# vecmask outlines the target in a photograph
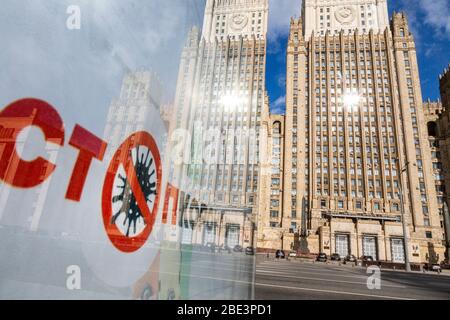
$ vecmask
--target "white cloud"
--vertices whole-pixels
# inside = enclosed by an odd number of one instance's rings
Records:
[[[269,36],[276,36],[280,34],[288,34],[289,30],[290,20],[291,17],[300,17],[301,6],[302,0],[270,0],[269,7]]]
[[[278,80],[277,82],[279,87],[284,89],[286,84],[286,77],[283,73],[282,75],[279,75]]]
[[[167,100],[171,100],[175,88],[181,51],[191,25],[201,25],[204,5],[204,0],[130,0],[125,2],[118,0],[57,0],[50,1],[16,0],[3,2],[0,12],[0,34],[2,39],[0,85],[0,105],[5,105],[16,99],[29,96],[45,99],[57,107],[69,128],[75,120],[99,135],[103,132],[107,109],[112,99],[117,97],[123,76],[128,70],[143,69],[152,69],[158,73],[162,81]],[[67,14],[66,10],[69,5],[79,5],[81,9],[81,30],[67,30],[66,25]]]
[[[271,48],[268,49],[273,53],[280,50],[281,46],[279,43],[279,38],[288,35],[289,31],[290,21],[291,17],[298,17],[300,16],[302,0],[269,0],[269,24],[268,37],[271,42]]]
[[[408,19],[410,30],[415,37],[416,43],[419,47],[422,46],[422,42],[426,37],[422,36],[424,24],[431,27],[436,35],[450,39],[450,9],[448,0],[400,0],[400,7],[402,11],[406,12]]]
[[[450,39],[450,5],[448,0],[420,0],[419,4],[425,15],[425,23],[429,25],[434,28],[437,33],[442,35]]]
[[[279,96],[271,105],[271,112],[277,114],[284,113],[285,110],[286,96]]]

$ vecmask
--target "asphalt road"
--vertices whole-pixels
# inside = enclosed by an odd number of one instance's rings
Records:
[[[181,286],[186,293],[183,298],[194,300],[250,300],[253,296],[254,283],[255,257],[246,255],[241,253],[226,254],[195,252],[183,251],[182,254],[180,276],[181,274]]]
[[[255,276],[255,257],[239,253],[215,253],[187,250],[166,252],[163,250],[161,268],[150,275],[158,276],[163,290],[172,287],[179,288],[184,299],[229,300],[248,300],[253,298],[261,300],[279,300],[292,299],[299,300],[340,299],[450,299],[450,277],[443,275],[381,271],[381,290],[368,290],[367,285],[368,276],[364,268],[292,261],[264,261],[257,263]],[[131,299],[133,295],[134,282],[127,286],[115,286],[108,282],[95,271],[91,260],[85,255],[80,241],[25,233],[4,228],[0,233],[0,299]],[[78,265],[81,271],[81,290],[68,290],[66,286],[68,277],[67,270],[68,265]],[[129,262],[120,270],[125,273],[141,277],[149,271],[150,264]],[[103,247],[94,243],[100,255]],[[147,250],[153,250],[150,246]]]
[[[125,300],[132,299],[134,295],[135,280],[131,281],[124,285],[118,286],[108,282],[112,278],[99,277],[99,269],[93,270],[94,262],[104,263],[102,252],[110,243],[91,243],[74,239],[65,239],[61,237],[32,233],[12,228],[0,228],[0,300],[5,299],[69,299],[100,299]],[[170,288],[180,288],[182,299],[209,300],[248,300],[253,297],[255,260],[255,256],[248,256],[243,253],[216,253],[187,250],[163,250],[161,252],[161,264],[158,270],[149,272],[151,264],[144,260],[133,264],[133,259],[125,260],[125,265],[117,267],[120,272],[116,276],[129,275],[131,280],[144,278],[149,281],[151,276],[159,277],[163,293]],[[77,265],[81,273],[81,290],[68,290],[67,285],[67,266]],[[92,245],[98,252],[99,259],[86,256],[83,247]],[[155,248],[146,246],[144,250],[158,250]],[[112,267],[105,262],[105,269]]]
[[[271,261],[258,262],[256,269],[255,298],[259,300],[332,300],[340,299],[351,300],[379,300],[429,299],[434,300],[450,299],[450,277],[445,275],[399,272],[381,270],[381,289],[369,290],[367,284],[368,277],[367,270],[361,267],[343,266],[331,264],[291,261]]]

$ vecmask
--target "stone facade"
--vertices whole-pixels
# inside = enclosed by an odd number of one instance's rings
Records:
[[[442,109],[437,122],[438,137],[440,153],[439,155],[442,163],[442,169],[445,180],[444,199],[444,217],[448,217],[449,213],[448,206],[450,199],[448,192],[450,189],[450,64],[439,77],[440,85],[440,91],[442,103]],[[449,237],[447,237],[447,247],[450,248],[450,231],[446,231],[449,232]],[[447,230],[450,230],[450,217],[446,223]]]
[[[288,242],[284,236],[273,247],[299,251],[303,253],[352,254],[358,257],[369,255],[379,260],[401,263],[405,260],[404,237],[401,220],[404,212],[408,232],[407,239],[411,262],[420,263],[444,260],[443,231],[439,214],[426,121],[423,109],[415,43],[404,14],[396,12],[389,23],[385,10],[386,1],[377,1],[381,7],[372,7],[372,17],[376,17],[378,29],[362,30],[360,25],[349,29],[341,26],[336,33],[332,26],[325,29],[323,34],[316,29],[304,30],[305,26],[314,27],[313,14],[307,14],[298,20],[291,20],[287,57],[287,89],[284,146],[282,233],[290,233],[291,225],[299,226]],[[304,1],[303,13],[310,9],[311,1]],[[340,9],[338,4],[330,4],[331,11]],[[349,2],[352,12],[361,8]]]
[[[260,249],[271,249],[275,250],[287,235],[283,227],[284,222],[282,218],[284,163],[284,145],[285,123],[283,115],[269,114],[269,106],[266,102],[262,115],[262,130],[261,134],[262,138],[260,149],[261,157],[261,164],[259,196],[257,246]]]
[[[253,231],[255,227],[258,204],[258,188],[260,165],[260,146],[262,110],[265,103],[265,76],[268,0],[208,0],[206,4],[203,29],[193,28],[189,35],[181,57],[175,102],[174,132],[171,142],[181,144],[181,161],[172,165],[173,185],[187,193],[181,204],[183,243],[226,245],[254,246]]]
[[[439,216],[440,216],[440,222],[443,233],[444,244],[446,248],[446,259],[448,259],[450,244],[449,240],[450,238],[450,217],[446,199],[445,200],[446,190],[444,168],[442,161],[442,141],[440,136],[439,119],[442,115],[444,111],[443,105],[440,101],[436,102],[432,102],[429,100],[423,103],[423,110],[425,118],[425,122],[424,126],[426,126],[428,130],[428,140],[431,150],[431,157],[436,190]]]
[[[328,32],[332,35],[337,35],[341,32],[348,33],[352,33],[357,29],[362,33],[366,34],[371,30],[376,33],[382,32],[389,27],[388,16],[387,0],[353,0],[349,1],[335,0],[304,0],[302,16],[309,18],[303,20],[304,39],[309,40],[313,33],[317,36],[321,35],[323,36]]]
[[[137,71],[126,74],[123,80],[120,95],[111,102],[108,112],[107,121],[104,132],[104,137],[110,142],[107,151],[107,155],[111,156],[120,145],[125,137],[144,128],[146,124],[152,123],[152,110],[157,110],[161,113],[161,109],[162,86],[158,77],[155,73],[148,71]]]

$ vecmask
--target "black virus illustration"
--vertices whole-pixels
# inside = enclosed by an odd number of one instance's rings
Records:
[[[113,203],[121,202],[122,204],[120,209],[116,212],[112,218],[111,223],[115,224],[119,216],[123,213],[126,215],[123,224],[127,228],[126,237],[130,237],[130,230],[132,226],[134,235],[136,232],[136,224],[142,218],[146,224],[142,211],[138,204],[135,196],[132,191],[130,183],[128,178],[123,176],[119,173],[118,177],[123,184],[117,187],[121,189],[120,194],[112,198]],[[155,174],[155,170],[149,171],[154,161],[152,157],[149,162],[150,150],[148,150],[140,155],[139,147],[137,147],[136,163],[134,165],[135,171],[143,194],[146,200],[152,202],[150,198],[152,195],[156,195],[156,183],[152,178]]]

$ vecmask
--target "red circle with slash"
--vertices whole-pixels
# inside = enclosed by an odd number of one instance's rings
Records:
[[[118,149],[112,158],[104,182],[102,196],[102,212],[104,225],[107,235],[114,246],[119,250],[126,253],[131,253],[140,249],[147,240],[151,233],[156,219],[161,190],[161,180],[162,174],[160,153],[154,138],[147,132],[142,131],[135,133],[128,137]],[[112,201],[112,197],[116,175],[121,164],[125,170],[126,175],[137,203],[143,215],[145,223],[145,227],[141,233],[134,237],[126,237],[111,220],[113,215]],[[153,157],[156,170],[156,192],[154,204],[151,211],[148,206],[145,195],[144,195],[136,173],[132,157],[132,150],[140,146],[146,146],[151,153]]]

